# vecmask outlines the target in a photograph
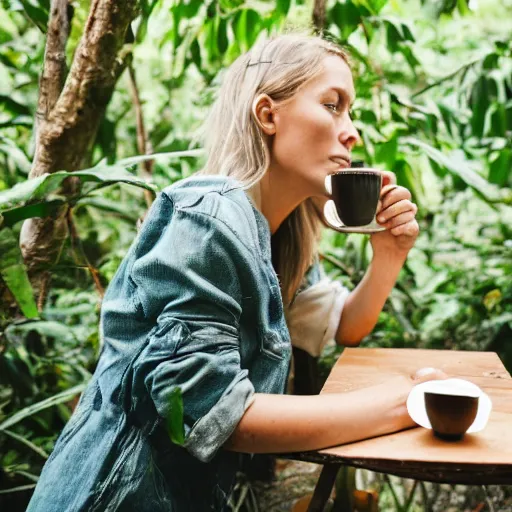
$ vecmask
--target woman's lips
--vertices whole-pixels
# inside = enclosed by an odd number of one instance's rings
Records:
[[[350,158],[339,156],[333,156],[335,157],[330,157],[330,160],[335,163],[339,166],[345,168],[349,168],[351,164]]]

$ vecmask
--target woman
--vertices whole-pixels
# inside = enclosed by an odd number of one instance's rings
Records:
[[[376,388],[323,396],[283,396],[289,370],[291,346],[285,311],[300,343],[317,352],[328,336],[342,344],[354,346],[371,331],[418,232],[416,209],[406,188],[383,186],[379,220],[388,230],[372,235],[373,259],[364,279],[352,293],[321,280],[313,265],[320,226],[319,205],[326,200],[325,176],[350,166],[350,153],[359,136],[348,113],[356,92],[345,55],[339,48],[316,37],[289,35],[263,42],[233,63],[225,79],[206,130],[208,159],[201,174],[165,189],[155,201],[138,235],[110,285],[103,303],[101,318],[102,353],[96,371],[44,469],[30,505],[29,511],[182,510],[223,510],[242,453],[288,452],[312,450],[413,427],[404,404],[414,382],[443,377],[433,372],[415,379],[404,375]],[[176,417],[179,392],[183,399],[184,446],[169,440],[169,425]],[[296,305],[309,315],[294,315]]]

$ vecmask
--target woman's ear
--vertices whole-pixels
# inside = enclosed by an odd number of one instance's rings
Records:
[[[266,94],[261,94],[254,100],[252,109],[256,120],[263,132],[267,135],[274,135],[276,130],[274,117],[275,111],[275,105],[271,98]]]

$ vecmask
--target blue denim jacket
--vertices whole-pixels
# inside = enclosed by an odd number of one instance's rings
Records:
[[[288,375],[291,347],[278,281],[271,262],[270,233],[266,219],[252,204],[237,182],[226,177],[194,177],[167,188],[156,199],[138,235],[109,286],[102,307],[100,331],[103,345],[97,368],[72,417],[62,432],[42,473],[28,510],[49,512],[94,511],[184,511],[223,510],[241,455],[222,448],[251,402],[254,393],[283,393]],[[185,446],[181,447],[171,442],[165,427],[171,396],[178,386],[182,391],[184,407]]]

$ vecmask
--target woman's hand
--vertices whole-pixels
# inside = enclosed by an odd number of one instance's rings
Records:
[[[403,391],[403,395],[402,399],[404,404],[412,388],[419,384],[429,381],[436,380],[444,380],[449,378],[447,374],[441,370],[436,368],[432,368],[421,368],[414,373],[409,375],[405,374],[391,378],[386,384],[393,388],[395,386]]]
[[[448,375],[444,372],[442,370],[430,367],[425,367],[416,371],[411,377],[415,385],[432,380],[443,380],[448,378]]]
[[[258,393],[254,394],[254,400],[247,410],[228,441],[224,446],[230,450],[249,453],[279,453],[315,450],[375,437],[412,427],[416,425],[408,413],[406,403],[409,393],[416,384],[433,379],[442,379],[447,377],[442,371],[430,368],[424,368],[411,375],[403,373],[373,386],[346,392],[306,396],[265,394]]]
[[[411,201],[411,194],[409,190],[403,187],[396,185],[396,179],[393,173],[384,171],[383,174],[383,185],[381,192],[379,204],[376,217],[379,224],[386,228],[386,230],[372,235],[371,242],[374,254],[383,252],[405,258],[410,250],[413,246],[419,233],[419,227],[415,217],[418,209],[416,205]]]

